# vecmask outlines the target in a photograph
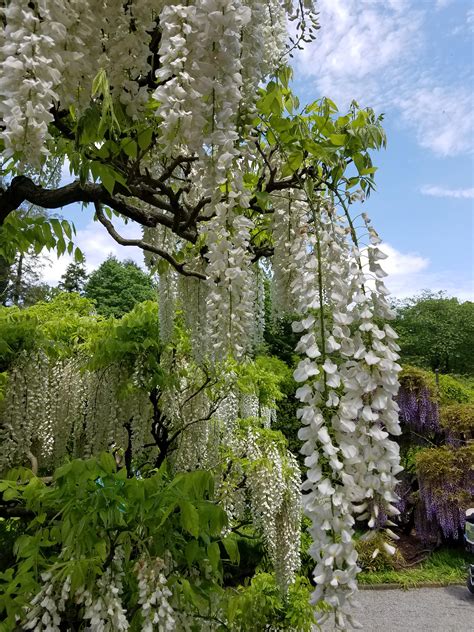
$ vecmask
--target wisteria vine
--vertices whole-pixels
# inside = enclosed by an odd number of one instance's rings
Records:
[[[362,198],[374,171],[367,152],[384,144],[378,118],[368,111],[351,110],[338,129],[330,119],[335,110],[329,101],[319,105],[322,115],[310,120],[283,118],[282,112],[299,109],[288,89],[288,72],[283,72],[282,86],[271,80],[266,93],[258,86],[280,72],[287,46],[287,20],[295,20],[297,32],[316,19],[312,0],[203,0],[184,3],[144,1],[40,0],[27,4],[14,0],[0,10],[5,26],[0,35],[0,108],[2,157],[41,166],[42,157],[56,150],[55,133],[81,146],[83,127],[104,128],[117,133],[118,142],[85,141],[79,159],[70,145],[80,179],[50,203],[56,209],[63,200],[93,202],[97,218],[116,240],[116,232],[102,210],[105,205],[143,224],[145,241],[118,238],[119,244],[138,245],[159,259],[160,326],[163,343],[170,341],[176,311],[183,308],[197,362],[239,360],[253,353],[261,335],[262,311],[261,272],[271,278],[274,315],[297,313],[293,327],[301,336],[296,350],[302,357],[295,371],[306,471],[302,502],[312,525],[315,588],[313,602],[324,600],[333,608],[339,628],[347,625],[358,570],[353,538],[356,518],[376,529],[382,515],[396,515],[396,475],[400,471],[398,447],[389,437],[399,434],[396,333],[386,322],[392,317],[384,285],[380,239],[364,215],[362,231],[370,239],[360,241],[345,203]],[[18,415],[25,402],[13,401],[14,418],[5,425],[14,444],[15,425],[30,433],[29,446],[35,431],[46,447],[54,429],[50,422],[54,400],[44,400],[44,419],[36,429]],[[350,161],[337,149],[354,138],[361,148],[354,158],[362,191],[340,195],[337,181]],[[306,136],[293,154],[293,143],[281,140],[289,130],[305,129]],[[54,365],[35,380],[47,380],[51,388],[59,388]],[[104,403],[103,413],[113,426],[123,411]],[[102,183],[85,182],[90,155]],[[291,495],[278,491],[279,507],[295,503],[293,475]],[[278,519],[281,529],[291,530],[294,516],[286,510]],[[30,198],[45,195],[20,178],[12,182],[13,189],[28,184]],[[108,422],[95,430],[104,442],[111,441]],[[12,211],[20,196],[1,190]],[[183,417],[188,412],[169,397],[169,407]],[[321,133],[333,152],[323,150],[314,139]],[[121,138],[124,118],[135,134]],[[107,156],[117,159],[113,170],[103,171]],[[282,564],[293,569],[295,561],[290,554]],[[212,424],[203,424],[206,442]],[[126,162],[128,180],[120,171]],[[88,410],[82,410],[88,428]],[[196,398],[196,410],[204,404]]]

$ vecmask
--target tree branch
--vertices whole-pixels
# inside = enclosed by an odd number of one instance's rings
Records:
[[[19,208],[22,203],[26,201],[37,206],[47,209],[57,209],[75,203],[89,203],[98,202],[109,206],[123,215],[147,227],[155,227],[158,223],[162,223],[162,218],[159,214],[150,212],[131,205],[119,198],[110,195],[102,185],[91,183],[81,184],[78,180],[72,183],[56,189],[47,189],[34,183],[32,179],[26,176],[16,176],[11,182],[8,188],[4,189],[0,187],[0,227],[9,214]],[[169,217],[167,222],[171,223]]]
[[[118,233],[110,220],[105,216],[100,203],[95,201],[94,203],[98,220],[104,226],[111,237],[119,244],[125,246],[135,246],[140,248],[145,251],[153,253],[161,257],[173,266],[178,272],[184,276],[191,276],[200,279],[205,280],[206,276],[196,271],[192,271],[185,268],[185,264],[177,262],[169,253],[151,244],[139,239],[127,239],[123,237]]]
[[[0,506],[0,518],[6,519],[13,518],[31,519],[35,518],[37,514],[23,506],[17,505],[13,505],[9,506]]]

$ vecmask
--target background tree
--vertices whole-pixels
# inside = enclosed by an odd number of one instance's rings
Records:
[[[23,307],[28,307],[40,301],[48,300],[54,291],[48,284],[42,281],[42,272],[46,264],[45,258],[35,253],[32,247],[27,253],[19,252],[9,266],[4,259],[3,274],[0,270],[0,285],[3,289],[1,304],[6,305],[10,304]]]
[[[132,310],[135,305],[146,300],[156,298],[156,294],[151,277],[142,270],[131,260],[120,262],[114,256],[109,256],[106,261],[101,264],[98,269],[92,272],[85,287],[85,296],[95,302],[97,312],[102,315],[108,317],[112,316],[118,318]]]
[[[456,298],[448,298],[444,292],[434,293],[427,291],[420,295],[406,300],[397,308],[397,317],[394,326],[399,334],[402,361],[445,373],[474,374],[474,302],[461,302]]]
[[[61,281],[58,285],[58,288],[66,292],[75,292],[81,295],[84,293],[84,288],[88,278],[84,264],[84,262],[80,263],[73,263],[75,262],[69,264],[65,272],[61,277]]]

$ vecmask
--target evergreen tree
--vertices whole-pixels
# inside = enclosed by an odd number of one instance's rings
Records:
[[[61,277],[61,281],[58,285],[58,288],[66,292],[75,292],[81,295],[83,295],[88,276],[83,263],[70,263],[65,272]]]

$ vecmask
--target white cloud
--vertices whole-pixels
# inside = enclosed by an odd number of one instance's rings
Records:
[[[452,4],[454,0],[436,0],[436,7],[437,9],[441,9],[445,8],[451,4]]]
[[[474,32],[474,9],[471,9],[467,12],[466,17],[466,21],[469,31]]]
[[[363,106],[369,105],[380,111],[389,111],[398,116],[405,126],[413,129],[418,143],[441,157],[471,152],[474,147],[473,99],[472,92],[464,87],[468,80],[453,82],[451,76],[445,82],[441,79],[437,60],[428,50],[429,38],[426,19],[428,6],[416,0],[318,0],[320,29],[316,40],[297,55],[295,63],[298,72],[305,77],[312,77],[319,95],[331,97],[343,110],[353,98]],[[446,1],[438,2],[438,8],[449,5]],[[474,15],[466,18],[474,23]]]
[[[418,273],[425,269],[429,266],[430,260],[416,253],[403,253],[387,243],[383,243],[381,246],[381,250],[388,256],[383,262],[383,267],[391,279],[409,276],[409,275]]]
[[[387,287],[395,298],[403,298],[416,295],[427,289],[434,291],[444,290],[450,295],[465,300],[474,300],[473,282],[456,281],[456,275],[448,271],[441,273],[435,273],[430,270],[430,259],[417,253],[403,253],[386,242],[380,246],[388,257],[382,264],[388,275],[385,280]]]
[[[362,0],[319,0],[318,5],[320,28],[316,41],[304,49],[297,57],[297,67],[305,75],[313,76],[321,94],[332,98],[343,107],[354,98],[364,105],[379,103],[383,105],[380,88],[380,78],[385,76],[387,86],[391,77],[397,74],[400,66],[403,62],[407,63],[419,44],[420,11],[408,9],[408,3],[394,1],[390,3]]]
[[[421,188],[421,193],[425,195],[437,197],[442,197],[462,199],[470,199],[474,198],[474,188],[455,189],[451,189],[434,185],[426,185]]]
[[[473,97],[472,92],[463,87],[453,87],[428,86],[418,88],[411,94],[397,100],[396,104],[398,105],[407,124],[415,129],[418,141],[421,146],[430,149],[439,156],[451,156],[472,151],[474,138]]]
[[[143,253],[139,248],[122,246],[113,240],[102,226],[96,222],[91,221],[85,228],[77,231],[75,242],[85,255],[87,272],[89,273],[98,267],[110,254],[120,260],[131,259],[143,267]],[[59,282],[69,263],[73,262],[73,257],[65,255],[59,258],[51,255],[45,259],[45,267],[42,274],[43,281],[51,285],[55,285]],[[118,233],[127,238],[141,238],[140,227],[133,223],[125,224],[116,219],[115,224]]]

